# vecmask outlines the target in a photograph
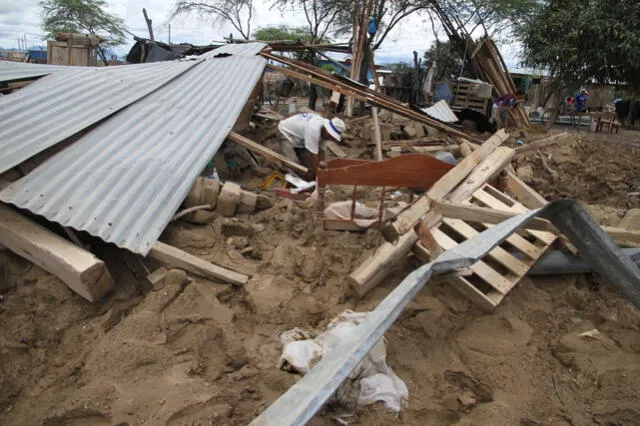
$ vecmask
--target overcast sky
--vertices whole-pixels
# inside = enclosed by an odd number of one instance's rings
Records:
[[[45,45],[40,24],[40,11],[39,0],[0,0],[0,47],[9,48],[18,48],[18,38],[26,36],[28,46],[37,45]],[[431,24],[427,17],[416,14],[407,18],[392,31],[376,54],[377,62],[385,63],[402,61],[411,62],[414,49],[422,54],[434,40]],[[153,22],[155,39],[167,42],[168,38],[168,26],[171,10],[176,0],[107,0],[110,11],[122,17],[131,32],[144,37],[148,35],[141,8],[145,7]],[[234,30],[229,24],[215,25],[209,22],[204,22],[196,17],[181,17],[171,19],[171,42],[185,42],[204,45],[216,41],[220,41]],[[267,2],[256,1],[256,10],[253,28],[270,25],[299,25],[305,18],[294,11],[283,12],[269,7]],[[510,66],[516,63],[516,51],[508,46],[500,46]],[[133,43],[130,37],[126,44],[115,49],[119,55],[125,54]]]

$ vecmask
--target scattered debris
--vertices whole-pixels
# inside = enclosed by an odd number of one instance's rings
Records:
[[[409,398],[409,393],[406,385],[393,371],[386,363],[387,341],[383,337],[366,355],[350,373],[348,379],[343,382],[335,394],[338,402],[347,407],[360,407],[382,402],[386,407],[398,414],[407,403]],[[279,363],[279,368],[291,372],[299,373],[303,375],[309,373],[312,367],[326,357],[330,355],[332,351],[342,343],[352,339],[352,335],[357,333],[357,326],[367,319],[368,313],[347,310],[341,313],[327,325],[327,331],[312,339],[310,333],[297,328],[284,332],[280,337],[283,348]]]

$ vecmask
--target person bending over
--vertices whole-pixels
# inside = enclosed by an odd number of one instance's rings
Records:
[[[305,178],[310,181],[315,178],[320,160],[324,162],[325,156],[326,141],[340,142],[342,133],[347,129],[345,124],[340,118],[326,119],[316,114],[306,113],[295,115],[281,121],[278,126],[279,132],[286,138],[280,142],[280,147],[281,151],[288,159],[298,162],[308,168],[309,172]]]

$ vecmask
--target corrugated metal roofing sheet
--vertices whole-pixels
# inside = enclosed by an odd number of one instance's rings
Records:
[[[443,122],[448,123],[457,122],[458,118],[450,108],[446,101],[441,100],[430,107],[424,108],[421,110],[431,117]]]
[[[112,114],[156,89],[203,60],[203,58],[144,64],[96,68],[76,67],[44,77],[21,90],[7,96],[0,97],[0,173],[12,168],[36,154],[60,142]]]
[[[199,56],[206,58],[211,58],[221,54],[226,54],[247,56],[251,56],[256,55],[262,51],[267,45],[264,43],[229,43],[208,52]]]
[[[179,207],[197,177],[216,152],[235,123],[264,69],[267,60],[258,56],[243,56],[234,52],[233,56],[207,59],[168,84],[113,116],[73,144],[42,164],[37,169],[0,192],[0,199],[74,229],[82,230],[121,247],[146,255]]]
[[[78,67],[55,65],[34,64],[11,61],[0,61],[0,82],[10,81],[47,75],[66,70],[73,69],[78,69]]]

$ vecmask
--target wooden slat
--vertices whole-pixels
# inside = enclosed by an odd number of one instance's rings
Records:
[[[484,262],[480,260],[469,267],[472,271],[487,283],[501,293],[505,294],[513,287],[514,283],[508,280],[494,269]],[[435,228],[432,232],[433,236],[441,247],[446,250],[452,249],[458,245],[458,243],[439,229]]]
[[[332,141],[327,141],[327,147],[332,153],[341,158],[345,158],[348,156],[347,155],[343,149],[336,143]]]
[[[249,150],[262,156],[267,160],[273,163],[286,166],[303,173],[307,173],[309,169],[297,163],[290,160],[284,156],[269,149],[235,132],[230,132],[228,136],[229,140],[244,147]]]
[[[247,283],[249,276],[217,265],[183,251],[177,248],[161,242],[157,242],[149,251],[148,256],[167,264],[172,265],[203,277],[218,280],[236,285],[243,285]]]
[[[488,195],[494,200],[491,200],[492,205],[486,204],[490,207],[500,210],[509,210],[518,213],[524,213],[528,211],[528,209],[520,204],[512,200],[513,204],[509,205],[497,197],[509,198],[489,185],[488,185],[483,188],[483,192]],[[548,232],[536,231],[527,229],[526,231],[530,234],[548,244],[552,244],[556,240],[556,235]],[[490,201],[490,198],[485,197],[485,201]]]
[[[543,254],[543,250],[524,238],[520,235],[516,233],[509,236],[506,241],[528,256],[533,259],[537,259]],[[478,191],[473,194],[473,198],[478,200],[488,205],[485,201],[491,201],[490,197],[491,196],[482,191]],[[488,227],[494,226],[493,225],[486,223],[482,224]]]
[[[530,268],[530,266],[519,260],[501,247],[499,245],[487,254],[496,261],[520,277],[524,276]],[[478,231],[463,221],[458,219],[444,218],[442,221],[468,240],[479,234]]]
[[[443,216],[476,223],[497,224],[513,217],[519,213],[511,211],[499,210],[486,207],[481,207],[468,204],[454,204],[446,202],[434,202],[433,209]],[[555,226],[545,219],[538,218],[534,218],[526,225],[527,229],[532,229],[557,233]]]
[[[403,235],[412,230],[415,225],[422,220],[424,215],[429,211],[431,200],[441,200],[473,172],[476,167],[481,163],[501,145],[510,135],[503,130],[499,130],[476,150],[467,157],[436,182],[426,195],[419,199],[397,217],[395,222],[391,223],[384,227],[383,234],[387,241],[394,241]]]
[[[504,295],[496,291],[491,291],[486,294],[483,293],[469,281],[463,277],[455,277],[450,280],[450,282],[457,290],[482,309],[491,313],[504,297]]]
[[[506,147],[498,147],[493,153],[486,158],[463,183],[448,195],[446,199],[453,201],[458,200],[462,201],[470,197],[475,191],[481,187],[492,177],[498,173],[511,162],[511,160],[515,154],[514,150]],[[468,158],[470,158],[478,151],[474,151]]]
[[[523,205],[529,209],[534,209],[542,207],[548,203],[548,201],[525,183],[511,171],[507,171],[507,188],[520,202]]]

